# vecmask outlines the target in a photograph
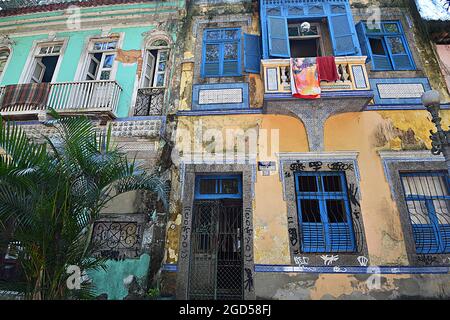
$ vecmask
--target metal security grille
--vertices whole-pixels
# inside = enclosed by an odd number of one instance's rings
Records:
[[[214,299],[224,300],[233,299],[243,299],[243,260],[241,247],[242,231],[242,200],[222,199],[224,200],[195,200],[194,205],[191,239],[191,249],[189,273],[189,299],[197,300]]]
[[[355,252],[361,249],[359,245],[361,243],[359,235],[361,231],[359,227],[354,227],[350,204],[351,200],[348,193],[345,176],[345,172],[303,172],[295,174],[295,178],[297,198],[297,206],[300,229],[301,247],[301,252]]]
[[[419,173],[405,173],[401,174],[401,178],[410,220],[412,225],[413,235],[416,247],[416,252],[420,254],[433,253],[446,253],[450,252],[450,210],[449,179],[446,172],[423,172]]]

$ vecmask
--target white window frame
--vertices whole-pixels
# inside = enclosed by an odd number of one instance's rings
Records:
[[[35,42],[26,62],[25,67],[19,80],[19,84],[31,83],[32,77],[38,60],[36,59],[46,56],[59,56],[50,84],[56,82],[64,55],[67,44],[67,39],[56,39],[48,42],[48,40],[40,41]],[[40,49],[44,47],[54,47],[56,46],[59,45],[60,49],[58,53],[52,53],[52,52],[44,54],[40,53]]]
[[[79,81],[100,81],[101,73],[104,71],[110,71],[110,78],[104,81],[114,81],[116,76],[118,63],[116,59],[119,46],[121,45],[120,38],[112,37],[106,37],[104,38],[90,38],[87,48],[86,53],[82,59],[84,59],[82,70],[78,77]],[[97,53],[102,53],[102,57],[99,62],[97,58],[98,64],[98,69],[95,76],[95,79],[91,80],[86,79],[92,57],[90,57]],[[113,42],[117,42],[117,43],[114,49],[107,49],[95,50],[94,45],[100,42],[104,43]],[[108,55],[115,55],[111,68],[107,68],[103,67],[105,59]]]
[[[165,46],[150,46],[145,48],[144,55],[144,60],[141,79],[140,84],[140,88],[167,88],[167,80],[169,73],[170,47],[169,45]],[[152,69],[153,69],[151,73],[153,78],[151,80],[151,86],[147,87],[144,85],[146,77],[146,71],[148,60],[149,55],[151,50],[157,50],[157,56],[153,58],[157,60]],[[157,70],[158,65],[160,61],[160,56],[162,52],[167,52],[166,67],[165,71],[162,72]],[[164,73],[164,82],[163,86],[155,86],[158,78],[158,74],[161,74]],[[166,39],[152,39],[151,43],[160,40],[166,41],[168,43]]]

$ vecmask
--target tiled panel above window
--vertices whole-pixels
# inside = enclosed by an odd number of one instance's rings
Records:
[[[223,84],[216,84],[194,85],[193,92],[193,110],[217,110],[240,109],[244,109],[249,107],[248,92],[248,83],[225,83]]]
[[[390,79],[369,79],[371,86],[374,91],[374,101],[375,105],[421,105],[421,97],[424,92],[430,90],[431,88],[427,78],[394,78]]]

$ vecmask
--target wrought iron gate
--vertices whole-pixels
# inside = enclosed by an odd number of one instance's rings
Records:
[[[191,250],[189,272],[189,299],[243,299],[243,260],[241,247],[242,231],[242,200],[235,200],[223,199],[221,200],[195,200],[194,204],[191,239]]]

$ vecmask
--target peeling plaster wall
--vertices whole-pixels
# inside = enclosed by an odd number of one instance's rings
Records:
[[[324,124],[324,151],[358,151],[358,164],[360,176],[359,189],[361,196],[361,214],[365,231],[370,266],[410,266],[399,213],[377,151],[382,150],[426,150],[430,149],[429,130],[434,128],[425,110],[398,110],[394,111],[369,111],[345,113],[330,117]],[[370,275],[256,272],[254,280],[257,297],[273,299],[390,299],[420,297],[450,297],[450,275],[381,275],[381,288],[369,291],[366,282]],[[260,171],[256,173],[253,204],[254,248],[254,264],[292,265],[287,224],[287,205],[283,197],[283,188],[278,169],[269,176],[263,176]],[[215,129],[223,133],[229,128],[246,130],[252,128],[258,129],[258,140],[261,144],[261,129],[279,130],[279,152],[309,153],[308,139],[304,125],[299,119],[290,116],[261,114],[263,115],[240,115],[185,117],[178,117],[177,145],[180,149],[183,136],[187,131],[195,138],[194,127],[200,123],[203,133],[208,129]],[[442,78],[434,72],[440,70],[430,42],[425,39],[410,12],[408,1],[400,0],[379,1],[361,0],[351,1],[355,22],[368,18],[367,8],[372,5],[381,6],[382,19],[400,19],[407,33],[408,41],[418,69],[411,71],[381,72],[369,71],[372,78],[430,77],[431,86],[440,90],[444,100],[450,101]],[[179,110],[191,110],[192,85],[199,82],[196,65],[202,58],[196,50],[196,42],[201,41],[192,31],[192,22],[186,29],[184,60],[182,67]],[[172,182],[171,205],[166,242],[165,263],[177,264],[182,219],[180,198],[182,183],[179,169],[172,171]],[[250,108],[259,108],[263,106],[264,90],[260,75],[249,75],[244,78],[249,84]],[[232,15],[244,12],[239,10],[239,6],[228,5],[226,9],[211,5],[210,9],[202,5],[191,11],[192,21],[201,16]],[[218,141],[206,141],[195,149],[192,143],[190,149],[196,153],[211,152],[218,145]],[[250,33],[259,34],[256,9],[253,14]],[[278,161],[276,156],[257,153],[257,160]],[[450,111],[442,111],[443,127],[450,125]],[[173,288],[175,273],[171,273],[167,282]],[[219,79],[221,83],[230,79]]]
[[[136,277],[139,284],[146,287],[147,279],[147,275],[150,264],[150,255],[146,254],[142,254],[138,259],[108,260],[106,264],[107,270],[92,271],[88,272],[88,276],[96,287],[95,291],[97,295],[107,294],[109,300],[120,300],[126,297],[129,293],[124,281],[128,277],[132,275]]]
[[[445,299],[450,296],[450,275],[382,275],[377,282],[381,285],[375,289],[369,289],[367,282],[371,275],[318,274],[272,273],[257,273],[255,277],[255,288],[257,298],[264,299],[289,300],[316,300],[320,299],[329,300],[339,299],[354,300],[376,300],[399,299],[422,299],[426,298]]]

